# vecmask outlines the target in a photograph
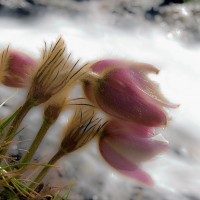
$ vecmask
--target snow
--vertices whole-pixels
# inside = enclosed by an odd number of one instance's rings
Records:
[[[147,188],[123,177],[109,167],[100,156],[95,142],[82,150],[75,153],[59,161],[60,169],[52,170],[48,177],[46,177],[46,181],[51,180],[51,185],[56,184],[71,183],[75,184],[71,199],[80,200],[84,197],[89,199],[87,195],[94,199],[110,200],[127,200],[132,198],[141,199],[171,199],[182,199],[184,200],[192,198],[200,199],[200,147],[200,120],[199,115],[200,89],[200,68],[199,63],[200,45],[193,46],[188,44],[182,43],[169,35],[158,26],[146,23],[140,24],[132,28],[121,27],[111,23],[106,23],[105,18],[94,18],[90,16],[83,16],[75,17],[65,14],[63,10],[58,12],[50,8],[47,12],[39,15],[34,19],[17,19],[1,16],[0,21],[0,49],[5,48],[9,43],[12,48],[20,49],[38,59],[44,40],[50,43],[62,35],[67,43],[68,49],[72,54],[74,59],[81,58],[82,63],[93,60],[105,58],[120,58],[149,63],[157,66],[160,70],[160,74],[151,77],[159,82],[164,95],[173,102],[180,104],[180,107],[169,113],[172,117],[168,127],[162,133],[169,142],[171,147],[169,152],[145,164],[144,167],[152,176],[156,183],[156,188]],[[45,159],[49,158],[55,150],[59,142],[59,131],[67,121],[69,116],[64,113],[48,134],[38,154],[41,159]],[[35,109],[26,118],[24,124],[26,124],[27,132],[25,139],[31,139],[36,131],[35,126],[39,127],[41,119],[41,108]],[[13,111],[23,102],[25,91],[18,91],[15,97],[10,100],[6,107],[1,108],[1,116],[4,117]],[[2,87],[0,89],[0,100],[2,101],[13,94],[15,90]],[[62,175],[62,178],[57,175],[59,170]]]

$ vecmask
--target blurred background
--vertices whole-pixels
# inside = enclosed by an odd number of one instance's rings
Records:
[[[70,200],[77,200],[200,200],[200,121],[199,117],[200,111],[200,6],[200,0],[0,0],[0,50],[4,49],[7,45],[25,52],[38,59],[45,40],[49,43],[54,41],[62,34],[74,59],[80,58],[84,62],[105,58],[120,58],[153,64],[161,70],[160,75],[151,77],[159,83],[164,95],[173,102],[180,104],[179,108],[169,112],[172,118],[167,129],[160,131],[170,144],[170,151],[147,163],[143,166],[152,176],[156,184],[155,188],[148,188],[125,178],[114,171],[104,162],[99,153],[95,142],[78,152],[59,162],[60,168],[53,170],[44,180],[53,186],[73,185]],[[35,159],[44,161],[51,157],[59,142],[59,136],[61,128],[68,121],[68,114],[64,113],[51,130],[39,150]],[[15,97],[11,99],[1,110],[1,117],[7,116],[23,102],[26,91],[17,91],[4,87],[0,87],[0,98],[1,102],[15,93]],[[20,140],[30,141],[40,126],[42,109],[36,108],[25,118],[26,133],[18,136]],[[23,142],[12,148],[13,155],[21,156],[24,152],[19,149],[27,148],[28,142]]]

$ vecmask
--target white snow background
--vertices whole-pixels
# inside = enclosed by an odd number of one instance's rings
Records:
[[[81,58],[82,63],[93,60],[108,58],[119,58],[148,63],[152,64],[160,69],[160,74],[152,77],[159,83],[164,95],[173,102],[180,104],[179,108],[169,111],[172,118],[166,130],[161,131],[164,136],[170,143],[171,150],[149,162],[144,164],[144,168],[151,174],[157,185],[153,188],[147,188],[135,182],[125,178],[114,171],[105,163],[99,154],[95,142],[78,152],[66,157],[58,162],[59,169],[52,170],[46,178],[46,181],[55,186],[72,183],[75,183],[70,199],[77,200],[85,199],[118,200],[135,200],[152,199],[156,200],[191,199],[196,200],[200,199],[200,105],[200,44],[192,45],[183,43],[164,31],[156,25],[138,22],[137,26],[130,27],[122,26],[115,27],[111,17],[109,23],[106,22],[108,16],[104,16],[104,13],[96,9],[96,15],[92,15],[75,17],[67,14],[63,11],[56,11],[48,8],[48,12],[44,12],[33,19],[21,19],[10,17],[0,16],[0,49],[5,48],[8,44],[13,48],[21,50],[38,59],[42,48],[44,40],[49,43],[56,40],[61,34],[65,40],[68,48],[72,53],[74,60]],[[61,127],[68,121],[68,116],[66,113],[61,116],[56,124],[49,132],[38,152],[38,156],[43,160],[48,160],[59,143],[59,138]],[[34,108],[22,124],[26,126],[26,132],[25,139],[32,139],[40,126],[42,109]],[[13,111],[23,102],[25,93],[24,91],[18,91],[15,97],[10,100],[5,107],[1,108],[1,116],[4,117],[9,115]],[[1,102],[12,95],[15,90],[5,87],[0,87],[0,100]],[[22,144],[23,149],[28,144]]]

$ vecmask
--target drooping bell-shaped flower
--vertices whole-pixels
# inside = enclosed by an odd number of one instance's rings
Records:
[[[102,155],[105,160],[113,167],[118,171],[124,175],[139,181],[144,184],[151,186],[153,185],[153,181],[149,174],[144,171],[140,166],[142,163],[151,159],[160,153],[168,149],[168,143],[161,141],[155,140],[148,138],[144,138],[138,137],[131,132],[135,130],[133,128],[132,131],[126,129],[126,130],[117,123],[117,121],[110,121],[104,128],[103,132],[99,139],[99,148]],[[134,131],[138,131],[137,129]]]
[[[27,85],[30,81],[32,75],[36,69],[37,65],[37,63],[34,59],[27,55],[21,52],[13,50],[11,50],[8,48],[6,49],[0,53],[0,79],[1,83],[7,86],[20,88],[27,87]]]
[[[160,71],[151,65],[140,63],[135,63],[126,61],[118,60],[103,60],[92,64],[90,68],[94,71],[87,76],[84,80],[84,89],[85,93],[89,100],[93,102],[97,106],[105,112],[113,117],[118,118],[124,120],[135,122],[147,126],[159,126],[166,125],[168,118],[167,114],[163,108],[166,107],[174,108],[177,106],[168,102],[162,95],[159,90],[158,85],[151,80],[147,77],[148,73],[152,73],[156,74]]]

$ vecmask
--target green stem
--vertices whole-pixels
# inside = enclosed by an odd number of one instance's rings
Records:
[[[15,117],[15,118],[10,126],[10,128],[6,134],[5,134],[4,138],[5,138],[4,140],[6,144],[3,146],[3,150],[0,151],[1,156],[2,155],[5,155],[7,153],[8,149],[9,146],[11,141],[12,141],[15,136],[17,130],[22,121],[31,108],[34,106],[34,103],[30,101],[26,101],[22,107],[21,107],[19,111]],[[3,159],[0,159],[0,163],[2,160]]]
[[[39,146],[47,132],[49,128],[52,124],[48,122],[48,121],[44,119],[43,123],[36,137],[32,143],[28,151],[28,152],[20,163],[22,164],[23,163],[29,163],[31,160],[33,156],[37,150]]]
[[[53,165],[63,156],[65,155],[63,151],[59,150],[51,159],[48,163],[47,165],[50,165],[43,168],[43,169],[38,175],[35,179],[29,186],[29,188],[34,190],[37,184],[40,183],[43,178],[44,178],[48,171],[52,166]]]
[[[21,107],[20,107],[13,113],[12,114],[12,115],[4,120],[5,121],[1,122],[0,127],[0,138],[4,138],[4,132],[3,132],[6,127],[11,123],[18,113],[20,111]]]

